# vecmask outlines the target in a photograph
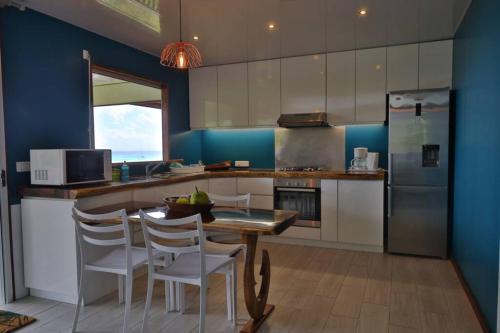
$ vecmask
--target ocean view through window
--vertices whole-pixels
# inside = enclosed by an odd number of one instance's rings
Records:
[[[151,162],[162,161],[168,157],[168,130],[166,125],[167,113],[167,101],[162,98],[167,95],[166,90],[159,82],[151,81],[125,73],[117,72],[106,68],[92,65],[92,96],[93,104],[92,113],[93,119],[92,144],[97,149],[112,149],[112,163],[135,162]]]
[[[151,161],[158,161],[163,160],[162,143],[162,118],[161,109],[128,104],[123,105],[99,106],[94,107],[94,127],[95,147],[98,149],[104,148],[112,150],[112,163]]]

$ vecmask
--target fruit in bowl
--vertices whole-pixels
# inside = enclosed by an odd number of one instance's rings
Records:
[[[199,213],[203,215],[207,215],[215,204],[209,198],[208,194],[202,191],[199,191],[196,187],[196,190],[190,196],[176,197],[167,197],[163,199],[164,202],[167,206],[169,211],[176,213],[179,217],[186,216],[194,215]]]

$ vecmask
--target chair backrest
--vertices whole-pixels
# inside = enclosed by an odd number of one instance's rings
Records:
[[[205,253],[204,246],[205,236],[204,236],[202,219],[200,214],[195,215],[184,218],[174,219],[161,219],[155,218],[140,210],[139,214],[145,242],[148,253],[150,268],[153,263],[153,255],[152,250],[155,249],[164,253],[177,255],[191,253],[200,253],[200,268],[201,276],[205,276],[206,269],[205,262]],[[159,243],[163,240],[166,243],[173,240],[184,240],[182,239],[190,240],[195,239],[199,240],[197,244],[193,244],[192,242],[182,243],[178,246],[170,246]],[[183,230],[182,225],[187,229],[192,228],[194,222],[196,227],[194,230]],[[171,227],[180,229],[178,232],[173,232]],[[164,231],[166,227],[169,231]]]
[[[131,264],[131,257],[130,253],[131,241],[130,231],[127,214],[124,209],[104,214],[91,214],[85,213],[73,207],[72,211],[79,243],[81,259],[84,263],[84,242],[93,246],[114,246],[125,245],[126,251],[126,258],[127,264]]]
[[[212,193],[207,194],[211,200],[215,202],[216,205],[221,205],[233,207],[249,208],[250,204],[251,194],[249,193],[241,195],[233,196],[228,196],[220,195]]]

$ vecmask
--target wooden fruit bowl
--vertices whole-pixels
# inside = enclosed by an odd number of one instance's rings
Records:
[[[199,214],[205,215],[209,214],[215,203],[211,202],[207,204],[184,204],[176,202],[179,197],[167,197],[163,199],[163,200],[167,207],[169,211],[171,211],[177,215],[182,216],[189,216]]]

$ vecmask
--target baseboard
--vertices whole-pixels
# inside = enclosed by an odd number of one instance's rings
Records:
[[[306,239],[292,238],[288,238],[280,236],[263,236],[259,239],[264,242],[277,243],[293,245],[298,245],[315,247],[332,248],[346,250],[361,251],[368,252],[383,253],[384,251],[383,246],[379,246],[363,245],[346,243],[326,241]]]
[[[490,332],[485,318],[481,312],[478,304],[472,293],[468,284],[465,280],[461,270],[456,261],[452,258],[449,258],[459,279],[463,289],[464,289],[471,305],[484,333],[488,333]]]

